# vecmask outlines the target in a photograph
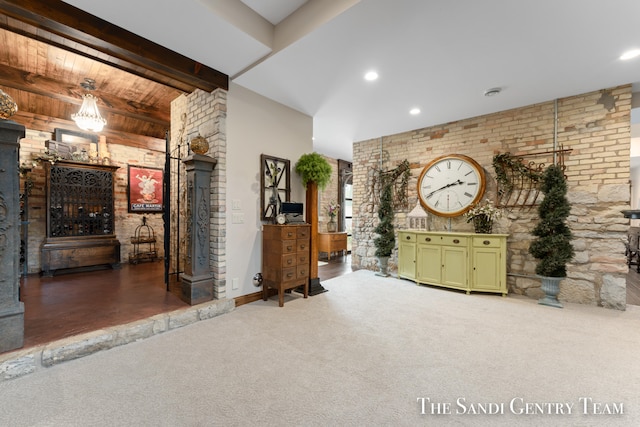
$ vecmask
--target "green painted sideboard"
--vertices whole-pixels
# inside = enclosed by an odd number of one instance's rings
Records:
[[[507,234],[485,234],[450,232],[433,232],[413,230],[405,230],[398,233],[399,248],[398,263],[398,276],[422,284],[440,286],[472,292],[483,292],[500,293],[507,296],[506,273]]]

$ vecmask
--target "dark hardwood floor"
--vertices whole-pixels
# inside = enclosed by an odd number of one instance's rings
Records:
[[[174,294],[166,291],[164,280],[164,265],[162,260],[134,265],[124,263],[119,270],[106,269],[63,274],[52,277],[42,277],[38,275],[29,275],[21,279],[20,295],[25,307],[25,325],[24,348],[32,347],[75,335],[142,319],[189,306]],[[350,255],[333,257],[326,265],[319,266],[318,275],[322,281],[351,272]]]
[[[627,305],[640,305],[640,273],[637,272],[636,266],[631,266],[627,275],[627,284],[626,288],[627,296]]]

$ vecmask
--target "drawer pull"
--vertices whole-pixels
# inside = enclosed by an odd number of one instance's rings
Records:
[[[292,232],[288,232],[288,237],[292,237],[293,235],[293,233]]]
[[[292,264],[292,260],[290,259],[289,259],[287,260],[287,264],[290,264],[288,265]]]
[[[294,248],[292,246],[287,246],[287,251],[290,251]]]
[[[302,270],[300,271],[301,275],[305,275],[306,273],[306,271],[304,270]]]
[[[455,239],[454,238],[453,243],[456,244],[460,243],[460,240],[459,239]]]
[[[302,248],[300,249],[305,249],[305,245],[304,244],[300,246]]]
[[[488,240],[484,240],[483,243],[485,245],[489,245],[492,243]]]
[[[406,239],[409,240],[412,238],[410,236],[406,236]]]
[[[292,273],[288,273],[287,276],[287,278],[292,278],[294,275]]]
[[[431,238],[430,237],[426,237],[425,240],[426,242],[430,242],[431,240]]]

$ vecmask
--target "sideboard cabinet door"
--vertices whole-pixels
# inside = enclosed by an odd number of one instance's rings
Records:
[[[416,277],[416,233],[404,232],[400,231],[399,234],[399,250],[398,273],[399,277],[414,280]]]

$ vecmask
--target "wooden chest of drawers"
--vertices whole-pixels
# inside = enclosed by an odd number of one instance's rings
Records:
[[[280,307],[284,306],[284,291],[290,289],[303,286],[304,292],[304,298],[308,298],[310,263],[310,227],[307,223],[302,225],[263,225],[262,259],[263,291],[263,300],[268,300],[268,288],[277,289]]]

